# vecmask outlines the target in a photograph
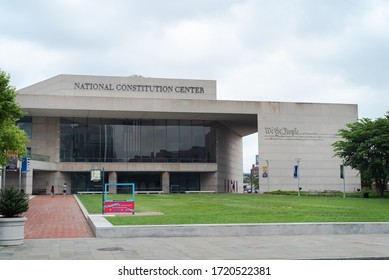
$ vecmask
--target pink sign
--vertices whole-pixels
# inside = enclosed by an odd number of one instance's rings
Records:
[[[104,204],[104,213],[134,213],[134,201],[105,201]]]

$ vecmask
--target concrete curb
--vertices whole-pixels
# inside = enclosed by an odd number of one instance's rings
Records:
[[[272,223],[268,224],[218,224],[202,225],[169,225],[147,226],[106,226],[99,224],[95,224],[95,233],[96,237],[107,238],[113,238],[118,237],[122,238],[131,237],[205,237],[228,236],[266,236],[289,235],[319,235],[342,234],[380,234],[389,233],[389,223],[291,223],[285,224]]]
[[[205,237],[228,236],[266,236],[289,235],[322,235],[345,234],[385,234],[389,233],[389,222],[343,223],[273,223],[251,224],[230,224],[168,225],[129,226],[114,226],[105,219],[103,215],[89,215],[76,196],[75,197],[95,236],[99,238],[114,238],[147,237]]]

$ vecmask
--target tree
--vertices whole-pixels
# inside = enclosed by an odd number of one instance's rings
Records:
[[[375,182],[377,191],[380,196],[383,196],[389,177],[389,114],[384,117],[373,120],[366,118],[362,119],[357,122],[351,124],[347,124],[347,128],[338,130],[338,136],[344,139],[337,141],[333,144],[335,155],[344,159],[344,164],[360,171],[360,173],[364,181],[368,181],[371,180]]]
[[[16,89],[10,83],[10,75],[4,72],[0,68],[0,166],[5,166],[8,160],[7,151],[13,151],[18,153],[19,157],[26,156],[26,143],[29,141],[25,131],[22,130],[15,124],[24,114],[22,109],[16,101]]]

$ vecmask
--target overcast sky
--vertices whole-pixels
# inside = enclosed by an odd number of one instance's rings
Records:
[[[11,74],[11,83],[19,89],[59,74],[76,74],[118,76],[141,75],[145,77],[217,80],[218,99],[236,100],[347,103],[358,104],[359,117],[380,118],[389,110],[389,1],[383,0],[189,0],[68,0],[64,1],[46,0],[1,0],[0,5],[0,69]],[[244,168],[246,172],[254,161],[257,150],[256,135],[244,138]]]

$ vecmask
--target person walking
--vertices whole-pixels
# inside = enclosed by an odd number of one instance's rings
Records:
[[[50,193],[51,191],[51,196],[54,197],[55,190],[53,184],[51,187]]]
[[[63,195],[66,196],[67,192],[67,183],[65,182],[63,186]]]

